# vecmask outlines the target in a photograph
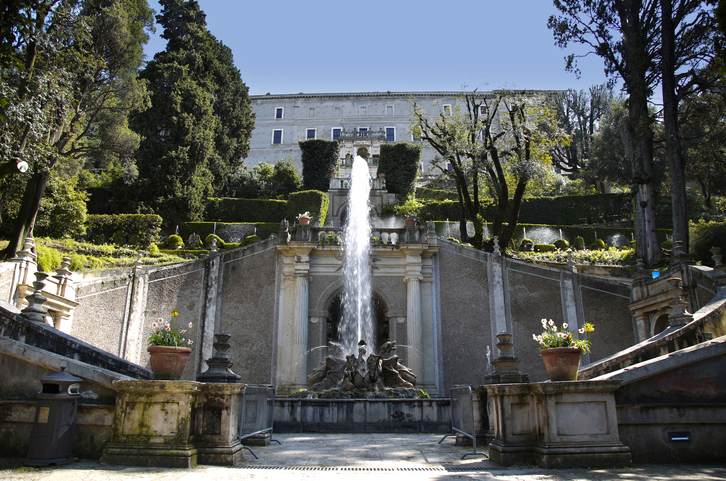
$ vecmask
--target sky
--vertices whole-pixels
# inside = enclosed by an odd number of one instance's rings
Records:
[[[575,89],[580,90],[606,82],[602,60],[593,54],[579,60],[581,77],[566,71],[564,57],[571,52],[587,53],[583,46],[573,45],[564,50],[555,45],[552,33],[547,27],[548,16],[557,13],[550,0],[449,0],[434,2],[427,0],[369,0],[362,2],[319,0],[312,2],[281,0],[270,2],[243,0],[197,0],[205,14],[209,31],[232,50],[234,61],[251,95],[305,93],[446,91],[512,89],[545,90]],[[165,47],[161,25],[144,49],[148,60]],[[156,0],[148,0],[157,13],[161,10]]]

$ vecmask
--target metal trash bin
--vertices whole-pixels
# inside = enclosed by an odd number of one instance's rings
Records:
[[[41,378],[42,390],[37,396],[38,402],[33,426],[30,437],[30,442],[28,454],[24,464],[28,466],[43,466],[65,464],[72,462],[72,452],[74,440],[76,416],[78,401],[82,396],[79,391],[79,383],[84,381],[65,372],[66,367],[62,366],[61,371],[55,374]]]

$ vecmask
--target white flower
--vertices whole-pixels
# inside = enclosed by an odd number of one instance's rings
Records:
[[[566,329],[568,328],[568,324],[567,323],[563,323],[562,327],[564,328],[562,329]]]
[[[554,326],[554,324],[553,320],[550,319],[549,321],[549,325],[552,326]]]
[[[577,331],[581,334],[583,334],[585,331],[585,329],[583,328],[581,328]]]

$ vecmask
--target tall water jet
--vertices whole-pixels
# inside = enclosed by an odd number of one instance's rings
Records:
[[[343,271],[344,277],[343,314],[339,331],[342,345],[346,354],[354,354],[358,352],[357,344],[361,339],[376,350],[372,317],[371,298],[370,248],[371,226],[369,216],[370,209],[369,198],[371,184],[368,163],[358,155],[354,160],[352,168],[348,201],[348,210],[344,233],[345,238]]]

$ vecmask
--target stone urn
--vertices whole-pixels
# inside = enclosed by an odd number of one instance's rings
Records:
[[[551,381],[576,381],[581,357],[583,350],[579,348],[566,347],[554,348],[544,349],[539,351]]]
[[[150,362],[152,371],[156,380],[180,380],[189,356],[193,352],[191,348],[172,346],[149,346],[147,349],[150,355]]]
[[[300,225],[308,225],[310,222],[310,218],[306,217],[300,217],[298,220]]]

